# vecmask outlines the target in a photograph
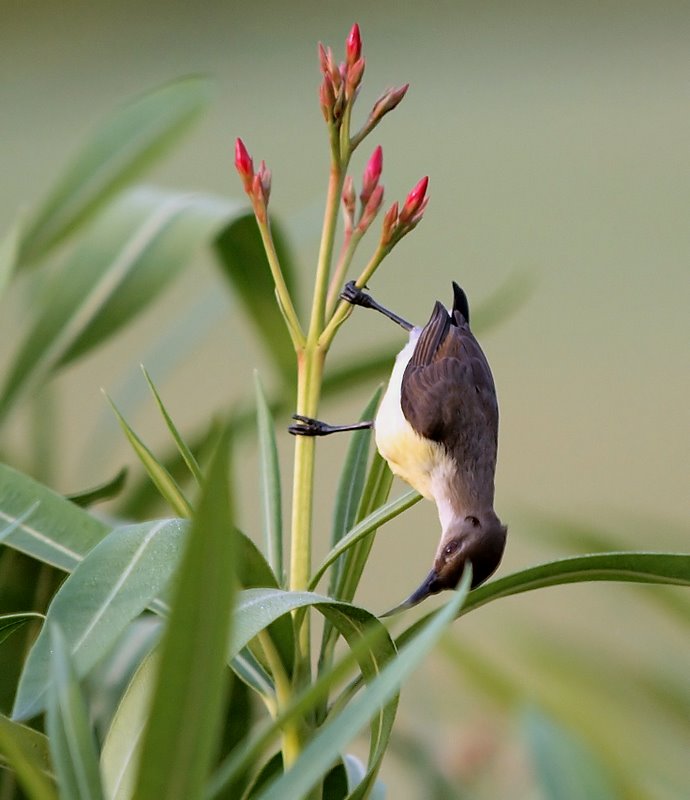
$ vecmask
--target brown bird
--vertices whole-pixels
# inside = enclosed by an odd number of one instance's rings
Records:
[[[469,305],[464,291],[453,281],[453,305],[450,312],[437,300],[428,323],[422,328],[416,327],[379,304],[351,281],[340,296],[352,304],[377,310],[409,332],[409,341],[397,357],[388,386],[375,419],[350,425],[334,426],[308,417],[294,416],[298,423],[289,427],[292,434],[320,436],[342,431],[374,427],[377,448],[395,473],[437,506],[442,532],[432,569],[417,590],[388,614],[414,606],[429,596],[458,585],[467,561],[472,564],[472,589],[481,584],[498,568],[505,546],[507,530],[494,511],[494,478],[497,458],[498,408],[495,386],[487,360],[469,326]]]

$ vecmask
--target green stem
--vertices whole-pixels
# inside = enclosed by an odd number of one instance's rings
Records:
[[[275,285],[276,295],[295,349],[298,350],[304,346],[305,338],[284,278],[273,240],[268,219],[263,219],[256,217],[264,248]]]
[[[344,280],[356,249],[363,234],[356,226],[346,239],[331,280],[327,298],[326,315],[327,320],[331,318],[335,310],[339,297],[340,292],[344,284]]]

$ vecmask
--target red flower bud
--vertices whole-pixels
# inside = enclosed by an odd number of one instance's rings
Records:
[[[357,92],[361,83],[365,67],[365,58],[360,58],[348,68],[346,82],[346,87],[345,92],[348,99],[354,96]]]
[[[359,25],[354,23],[346,40],[346,61],[349,66],[351,66],[360,58],[362,46]]]
[[[383,156],[381,146],[377,146],[370,158],[367,164],[363,175],[362,184],[362,189],[360,195],[360,199],[363,206],[365,206],[374,189],[377,185],[381,175],[383,163]]]
[[[400,222],[405,225],[414,224],[419,221],[429,199],[425,197],[429,180],[427,176],[420,180],[410,192],[407,197],[400,214]]]
[[[246,192],[250,194],[254,175],[253,162],[242,140],[237,137],[235,145],[235,166],[242,180]]]

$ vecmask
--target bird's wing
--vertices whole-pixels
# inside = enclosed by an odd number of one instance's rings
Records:
[[[434,441],[443,441],[450,451],[472,447],[472,442],[478,439],[496,449],[498,427],[498,408],[494,383],[487,360],[464,319],[456,311],[452,320],[442,305],[437,303],[428,324],[423,330],[403,377],[401,389],[401,408],[406,419],[418,434]]]

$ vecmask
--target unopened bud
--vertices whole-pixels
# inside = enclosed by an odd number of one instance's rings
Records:
[[[365,58],[360,58],[354,63],[348,69],[345,87],[345,92],[347,99],[354,97],[357,93],[361,83],[365,67]]]
[[[242,180],[245,191],[251,195],[252,183],[254,176],[253,162],[242,140],[237,138],[235,144],[235,166]]]
[[[383,116],[395,108],[401,102],[409,87],[409,83],[399,87],[387,90],[375,103],[369,116],[370,120],[378,122]]]
[[[351,66],[360,58],[362,45],[360,31],[358,24],[354,23],[346,40],[346,61],[349,66]]]
[[[333,118],[336,99],[335,93],[332,81],[329,73],[326,73],[322,82],[319,88],[320,106],[326,122],[330,122]]]
[[[397,201],[392,204],[392,205],[386,214],[383,221],[381,243],[385,245],[390,243],[398,224],[399,208]]]
[[[270,170],[266,166],[265,162],[262,160],[256,177],[258,178],[261,192],[264,204],[267,205],[269,200],[271,187],[271,181],[272,175]]]
[[[382,204],[384,193],[384,187],[380,184],[375,187],[364,208],[358,225],[358,229],[362,234],[367,230],[375,218]]]
[[[381,175],[383,163],[382,147],[378,145],[373,152],[368,162],[363,175],[360,199],[362,206],[366,205],[369,198],[377,185]]]
[[[356,202],[356,198],[352,176],[348,175],[345,179],[341,197],[346,227],[352,228],[354,221],[354,217]]]
[[[399,216],[400,224],[406,226],[413,226],[419,221],[428,202],[426,195],[429,180],[427,176],[420,180],[410,192],[407,197]]]

